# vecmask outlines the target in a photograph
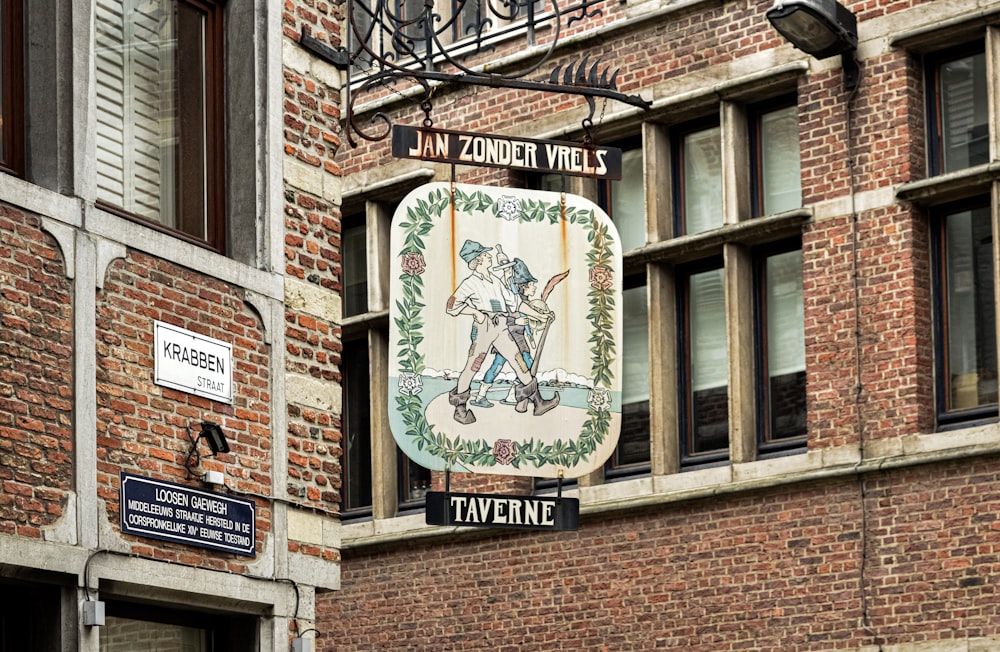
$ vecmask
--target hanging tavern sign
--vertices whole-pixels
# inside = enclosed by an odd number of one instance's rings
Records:
[[[427,127],[417,128],[395,124],[392,129],[392,154],[396,157],[490,167],[513,169],[615,180],[621,179],[621,152],[619,148],[558,141],[521,138],[437,129]]]
[[[569,194],[433,182],[414,190],[400,204],[392,220],[391,251],[395,270],[391,275],[389,394],[391,428],[398,445],[410,459],[430,469],[544,477],[578,477],[601,467],[617,444],[621,413],[621,251],[617,233],[609,218],[589,200]],[[452,505],[463,521],[469,515],[468,506]],[[528,519],[534,506],[522,506],[518,518]],[[511,504],[491,505],[490,514],[497,515]]]

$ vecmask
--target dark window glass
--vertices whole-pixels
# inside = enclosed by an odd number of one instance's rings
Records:
[[[0,55],[2,62],[3,79],[0,85],[0,125],[0,169],[19,175],[23,173],[23,104],[24,100],[23,85],[23,0],[1,0],[0,5]]]
[[[342,223],[342,258],[343,313],[346,318],[368,312],[368,300],[366,232],[364,214],[344,219]]]
[[[934,258],[936,324],[938,337],[936,355],[939,421],[943,423],[995,416],[997,411],[997,362],[993,252],[993,239],[989,204],[984,204],[948,208],[942,211],[936,220]]]
[[[395,0],[395,13],[399,20],[399,29],[393,36],[393,48],[403,57],[417,53],[423,53],[427,47],[426,36],[427,21],[425,17],[426,8],[423,0]],[[433,10],[426,15],[430,16]],[[431,30],[436,26],[431,25]]]
[[[949,51],[930,59],[927,67],[929,112],[928,128],[929,142],[929,161],[931,174],[942,174],[989,162],[988,95],[986,61],[983,43],[974,46]]]
[[[399,511],[422,508],[425,503],[425,497],[431,486],[431,472],[427,469],[409,459],[402,451],[397,448],[397,462],[399,470]]]
[[[254,619],[246,616],[232,616],[216,613],[185,611],[146,604],[135,604],[108,599],[105,606],[106,612],[105,625],[100,628],[100,652],[133,652],[137,650],[182,650],[186,652],[249,652],[258,649],[255,633],[257,627]]]
[[[456,0],[453,4],[452,12],[455,16],[453,27],[453,40],[459,40],[468,36],[475,36],[479,27],[480,22],[482,19],[480,1],[476,0]]]
[[[19,582],[10,582],[0,580],[0,652],[22,652],[40,650],[60,650],[69,648],[69,641],[63,641],[61,636],[64,620],[61,616],[60,588],[56,586],[27,584]]]
[[[683,437],[683,464],[696,464],[723,459],[728,456],[729,434],[728,405],[728,359],[723,271],[720,260],[715,267],[693,269],[680,277],[680,306],[681,380],[681,421]]]
[[[122,0],[95,0],[95,67],[97,122],[96,147],[97,198],[106,208],[174,230],[222,251],[225,246],[222,103],[224,89],[221,72],[223,32],[221,6],[210,0],[152,0],[140,4]]]
[[[343,512],[369,513],[372,505],[372,467],[369,359],[367,339],[345,342],[342,354],[342,382],[343,392],[342,427],[344,439],[344,448],[342,468]]]
[[[806,389],[802,253],[797,241],[793,249],[773,247],[758,252],[756,260],[757,284],[757,383],[762,451],[780,450],[804,445],[806,432]]]

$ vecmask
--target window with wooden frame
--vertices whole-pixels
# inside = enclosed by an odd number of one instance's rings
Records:
[[[19,176],[24,175],[24,83],[23,0],[0,0],[0,31],[3,81],[0,87],[0,110],[2,110],[0,136],[0,170]]]
[[[940,207],[933,211],[932,228],[932,269],[934,296],[937,400],[938,423],[943,426],[986,419],[995,419],[997,415],[998,391],[996,320],[996,290],[994,276],[994,241],[989,197],[981,197]]]
[[[102,208],[155,226],[222,253],[226,245],[225,203],[223,39],[223,4],[214,0],[95,0],[95,70],[97,120],[96,151],[97,198]]]
[[[343,347],[340,371],[343,396],[341,422],[343,439],[342,466],[342,519],[347,520],[370,517],[378,519],[390,518],[405,512],[423,509],[431,478],[430,471],[412,462],[398,448],[389,427],[387,395],[385,384],[388,353],[388,255],[390,218],[395,205],[379,201],[355,201],[358,210],[341,219],[341,258],[342,262],[341,291],[343,318],[341,326]]]
[[[928,167],[931,176],[945,174],[989,162],[989,120],[987,63],[984,43],[979,41],[964,46],[933,54],[925,58],[926,85],[928,106],[927,113]]]
[[[366,338],[344,341],[341,357],[341,384],[343,392],[341,423],[342,432],[341,491],[341,514],[348,517],[370,516],[372,507],[372,450],[368,343]]]

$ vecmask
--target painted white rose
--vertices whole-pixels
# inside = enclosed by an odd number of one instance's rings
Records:
[[[422,389],[422,377],[414,373],[402,372],[398,381],[399,392],[404,395],[414,396],[420,393]]]
[[[611,397],[609,391],[603,388],[595,388],[590,391],[587,400],[591,409],[598,412],[603,412],[611,410]]]
[[[497,202],[497,211],[500,217],[508,221],[515,221],[521,214],[521,206],[518,198],[510,196],[501,196]]]

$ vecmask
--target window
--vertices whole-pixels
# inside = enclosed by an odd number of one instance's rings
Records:
[[[676,231],[678,235],[697,234],[723,225],[722,183],[722,145],[721,128],[716,120],[685,127],[676,131],[674,139],[675,181],[675,201]]]
[[[371,429],[369,361],[367,339],[344,342],[342,357],[343,410],[341,420],[343,440],[342,485],[342,512],[360,516],[370,514],[372,503],[372,448]]]
[[[993,262],[993,240],[990,205],[985,197],[981,201],[943,207],[938,210],[934,222],[933,259],[937,345],[936,353],[938,409],[939,421],[943,425],[959,421],[997,416],[997,384],[996,307]]]
[[[798,112],[793,99],[777,103],[771,103],[755,108],[752,114],[751,136],[752,140],[751,146],[753,158],[751,162],[754,216],[770,215],[798,208],[802,206],[800,163],[799,156],[795,155],[799,150]]]
[[[481,10],[481,0],[463,0],[453,0],[452,14],[455,18],[453,27],[452,40],[457,41],[468,36],[474,36],[479,28],[482,19]]]
[[[427,37],[426,30],[428,26],[427,22],[424,18],[425,5],[421,0],[395,0],[394,7],[394,12],[400,23],[401,28],[398,35],[402,41],[392,43],[402,56],[425,51],[427,46]],[[434,29],[433,24],[429,28]]]
[[[21,0],[3,0],[0,4],[0,56],[2,60],[3,81],[0,87],[0,125],[0,169],[18,175],[23,174],[24,153],[23,148],[23,106],[24,98],[23,87],[24,83],[23,68],[23,5]]]
[[[649,353],[646,279],[644,273],[631,274],[624,282],[622,304],[623,321],[622,364],[622,418],[619,442],[605,469],[606,478],[648,472],[650,460],[649,399]],[[646,244],[646,230],[643,173],[643,152],[639,138],[615,145],[622,149],[622,180],[598,182],[598,203],[612,219],[618,231],[623,252],[634,250]]]
[[[359,315],[368,312],[368,283],[367,279],[368,267],[367,263],[365,215],[356,215],[343,219],[342,224],[342,253],[343,315],[347,317]]]
[[[707,462],[725,458],[728,453],[729,427],[728,354],[723,271],[719,261],[712,261],[684,274],[681,278],[679,316],[679,353],[681,380],[681,422],[683,463],[691,464]]]
[[[806,390],[802,255],[800,243],[796,242],[791,245],[763,247],[756,259],[757,316],[756,333],[758,407],[761,452],[781,451],[803,446],[806,429]]]
[[[647,300],[647,290],[643,276],[630,282],[643,283],[623,289],[623,341],[621,346],[623,359],[622,386],[622,418],[619,442],[609,462],[606,473],[609,477],[621,473],[647,472],[650,460],[649,397],[649,354]]]
[[[938,428],[946,429],[997,418],[998,391],[997,387],[996,296],[994,269],[998,244],[991,224],[996,220],[996,175],[979,167],[989,162],[991,129],[988,98],[996,93],[995,75],[988,74],[988,63],[997,59],[998,47],[995,39],[982,40],[982,31],[977,29],[977,39],[956,47],[923,54],[926,108],[927,177],[904,185],[897,190],[897,198],[924,207],[929,219],[934,361],[934,401]],[[926,42],[917,37],[904,44],[919,51],[945,41],[935,37]],[[971,33],[964,27],[957,35],[949,34],[949,44]]]
[[[622,179],[614,181],[603,181],[598,184],[598,203],[614,222],[622,242],[622,253],[646,245],[646,233],[644,203],[642,147],[637,140],[618,145],[622,150]]]
[[[58,650],[70,647],[71,641],[63,640],[62,613],[60,589],[57,585],[32,584],[2,580],[0,584],[0,652],[22,652],[28,650]]]
[[[97,0],[95,7],[95,56],[98,122],[96,141],[97,200],[107,209],[160,226],[221,251],[225,249],[222,101],[225,88],[221,73],[223,40],[222,7],[213,0]]]
[[[397,447],[389,427],[388,396],[384,386],[385,370],[388,354],[388,264],[389,228],[393,205],[387,203],[355,200],[356,211],[341,219],[341,294],[343,315],[342,328],[341,381],[343,398],[341,420],[342,448],[342,518],[347,519],[369,517],[379,519],[390,518],[404,512],[423,508],[431,479],[430,471],[412,462]],[[400,188],[399,196],[410,188]]]
[[[989,132],[986,57],[983,42],[978,44],[946,52],[929,58],[927,67],[929,168],[931,175],[943,174],[985,163],[989,161]]]
[[[400,470],[399,477],[399,508],[401,512],[413,509],[422,509],[425,503],[426,493],[431,489],[431,471],[413,462],[397,447],[397,463]]]
[[[349,35],[351,49],[357,69],[352,74],[369,72],[376,62],[365,48],[386,61],[396,61],[405,64],[427,53],[428,38],[440,44],[449,44],[475,34],[482,19],[480,2],[476,0],[439,0],[432,4],[430,16],[438,18],[429,24],[423,17],[427,8],[423,0],[393,0],[387,3],[375,2],[371,0],[360,0],[352,5],[354,28]]]
[[[249,617],[234,617],[215,613],[184,611],[142,604],[137,604],[107,600],[105,625],[100,628],[100,652],[131,652],[137,649],[160,650],[183,650],[187,652],[247,652],[258,649],[255,633],[257,629],[254,619]]]

